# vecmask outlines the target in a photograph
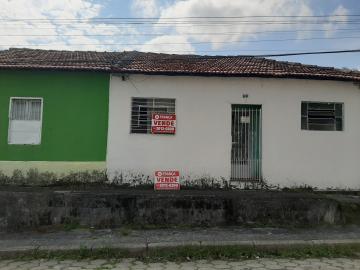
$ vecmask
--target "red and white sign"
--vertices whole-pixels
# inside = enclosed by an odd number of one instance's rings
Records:
[[[175,134],[176,130],[176,116],[175,114],[171,114],[153,113],[152,115],[152,119],[151,130],[153,134]]]
[[[154,189],[157,190],[180,190],[179,173],[179,171],[155,171],[155,178]]]

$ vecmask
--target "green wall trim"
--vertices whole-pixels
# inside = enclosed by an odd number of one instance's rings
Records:
[[[106,161],[108,119],[109,87],[109,81],[110,75],[106,73],[84,72],[29,71],[0,71],[0,160],[17,161]],[[43,105],[42,141],[40,145],[8,145],[8,116],[10,97],[43,97]]]

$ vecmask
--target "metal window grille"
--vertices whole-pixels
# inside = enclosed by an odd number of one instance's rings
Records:
[[[151,134],[151,129],[152,113],[175,113],[175,99],[161,98],[132,98],[131,117],[131,133],[136,133]]]
[[[302,102],[301,107],[301,129],[306,130],[332,131],[343,131],[343,103],[336,103],[314,102]]]

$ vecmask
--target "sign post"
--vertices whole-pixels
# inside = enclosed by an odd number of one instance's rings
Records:
[[[180,186],[179,175],[180,177],[179,171],[155,171],[155,176],[154,189],[157,190],[180,190]]]
[[[176,115],[174,114],[157,113],[153,113],[152,115],[151,130],[152,134],[175,134],[176,130]]]

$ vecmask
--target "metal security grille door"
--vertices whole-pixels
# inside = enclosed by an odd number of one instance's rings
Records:
[[[262,176],[261,147],[261,131],[262,113],[260,105],[232,105],[232,139],[231,162],[231,180],[240,181],[246,181],[261,180]]]

